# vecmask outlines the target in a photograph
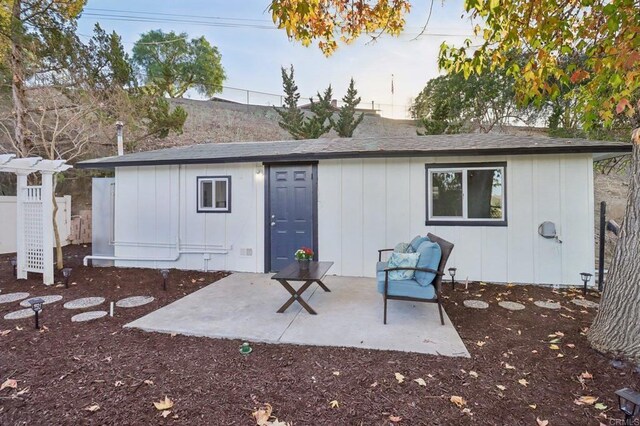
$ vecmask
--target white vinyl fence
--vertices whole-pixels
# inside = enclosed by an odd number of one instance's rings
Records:
[[[17,236],[16,223],[16,207],[17,197],[13,196],[0,196],[0,254],[16,252],[16,240]],[[56,197],[58,206],[57,221],[61,241],[63,246],[69,244],[69,240],[71,229],[71,196]]]

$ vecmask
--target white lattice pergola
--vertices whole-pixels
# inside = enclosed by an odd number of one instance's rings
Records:
[[[53,174],[67,170],[72,167],[63,160],[45,160],[39,157],[17,158],[12,154],[0,155],[0,172],[15,173],[17,177],[17,233],[17,279],[26,279],[28,272],[43,273],[43,284],[50,285],[54,283],[54,269],[53,248],[54,244],[53,227]],[[32,173],[41,173],[41,186],[28,186],[27,176]]]

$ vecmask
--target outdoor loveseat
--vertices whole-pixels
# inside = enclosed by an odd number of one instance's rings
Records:
[[[441,322],[444,326],[444,320],[441,302],[441,285],[446,263],[453,249],[453,244],[435,235],[430,233],[425,237],[417,237],[405,246],[410,253],[414,252],[418,254],[418,260],[415,266],[389,266],[389,262],[382,261],[382,253],[399,249],[378,249],[377,278],[378,291],[383,295],[384,305],[384,325],[387,321],[387,300],[398,300],[437,303]],[[408,279],[394,279],[392,272],[399,271],[412,277]]]

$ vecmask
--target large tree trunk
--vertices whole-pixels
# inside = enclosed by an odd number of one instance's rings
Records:
[[[592,346],[599,351],[625,357],[640,363],[640,129],[636,129],[633,134],[633,147],[629,191],[625,216],[620,236],[615,249],[615,253],[601,299],[599,310],[592,326],[587,335]]]
[[[28,153],[25,134],[27,126],[26,116],[27,112],[26,96],[24,86],[24,78],[25,74],[23,58],[23,47],[22,45],[24,29],[21,20],[21,14],[22,0],[13,0],[11,23],[11,47],[10,64],[12,76],[12,85],[13,111],[15,120],[14,127],[14,137],[19,156],[26,157]]]

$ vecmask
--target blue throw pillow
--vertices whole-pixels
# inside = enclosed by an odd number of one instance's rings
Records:
[[[429,240],[425,237],[421,237],[420,235],[417,235],[409,244],[412,248],[413,252],[417,252],[418,248],[422,242],[427,241]]]
[[[415,268],[419,260],[419,253],[399,253],[393,252],[389,260],[387,267],[389,268],[402,267],[406,267]],[[414,278],[414,270],[399,270],[389,272],[389,280],[409,280]]]
[[[418,268],[428,268],[433,270],[437,270],[442,256],[442,252],[440,246],[436,243],[429,241],[425,241],[418,246],[417,254],[419,254],[419,259],[416,266]],[[415,271],[415,280],[422,286],[426,286],[432,283],[436,275],[435,273],[418,271]]]
[[[399,253],[411,253],[416,251],[414,250],[412,250],[411,246],[407,243],[398,243],[395,247],[393,251]]]

